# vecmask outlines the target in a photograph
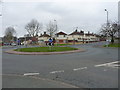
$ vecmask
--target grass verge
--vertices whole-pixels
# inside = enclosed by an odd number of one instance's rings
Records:
[[[65,51],[78,50],[77,48],[67,47],[33,47],[29,48],[25,48],[15,49],[15,51],[26,52],[56,52]]]
[[[55,46],[63,46],[70,45],[72,44],[55,44]]]
[[[106,45],[103,46],[105,47],[120,47],[120,44],[116,43],[112,44]]]

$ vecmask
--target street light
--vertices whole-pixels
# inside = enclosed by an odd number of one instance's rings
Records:
[[[108,17],[108,11],[109,10],[105,9],[105,12],[107,12],[107,29],[109,24]],[[107,43],[108,41],[107,45],[107,47],[109,42],[108,39],[108,34],[107,36]]]
[[[57,20],[54,19],[55,30],[57,34],[58,27],[57,24]],[[57,37],[56,40],[56,44],[58,45]],[[56,37],[56,35],[54,36]]]
[[[107,13],[107,27],[109,22],[108,19],[108,10],[106,8],[105,10]]]

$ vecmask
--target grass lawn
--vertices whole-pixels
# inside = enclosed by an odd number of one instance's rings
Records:
[[[70,45],[72,44],[55,44],[55,46],[61,46]]]
[[[75,50],[79,50],[77,48],[67,47],[32,47],[30,48],[25,48],[15,49],[15,51],[26,52],[53,52],[66,51]]]
[[[115,44],[104,45],[104,47],[108,47],[106,46],[111,47],[120,47],[120,44],[116,43],[118,44],[115,43]]]

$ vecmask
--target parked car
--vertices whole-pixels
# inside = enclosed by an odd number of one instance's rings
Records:
[[[10,43],[3,43],[3,45],[6,45],[4,46],[9,45],[10,45]]]
[[[14,43],[11,43],[12,46],[16,46],[18,44]]]

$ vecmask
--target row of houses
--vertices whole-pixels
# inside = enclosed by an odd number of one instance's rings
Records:
[[[95,34],[88,32],[89,33],[84,33],[84,31],[78,31],[76,28],[76,30],[69,34],[64,33],[66,32],[61,31],[57,33],[56,33],[54,37],[57,43],[62,43],[75,42],[95,42],[99,41],[99,36]],[[45,32],[44,33],[37,37],[39,41],[46,41],[44,42],[49,41],[47,40],[51,37]]]
[[[53,38],[54,38],[56,43],[70,43],[79,42],[77,43],[82,42],[88,43],[91,42],[95,42],[100,41],[100,39],[99,35],[94,34],[89,32],[85,33],[83,32],[85,31],[80,30],[82,31],[78,31],[76,28],[76,30],[69,34],[65,33],[66,32],[61,31],[55,34],[55,36],[51,38]],[[28,34],[29,35],[24,35],[24,37],[18,37],[20,38],[14,37],[11,43],[13,42],[17,42],[17,40],[20,40],[21,43],[27,41],[32,41],[33,43],[36,42],[41,41],[48,42],[48,41],[51,37],[50,36],[50,35],[45,32],[39,36],[33,37],[32,37]],[[5,43],[6,41],[7,40],[3,37],[0,41]]]

